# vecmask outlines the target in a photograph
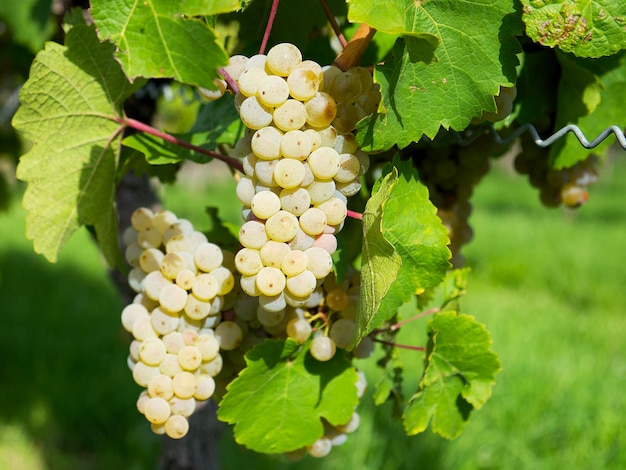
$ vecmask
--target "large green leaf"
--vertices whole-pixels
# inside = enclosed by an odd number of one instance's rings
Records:
[[[440,127],[464,130],[473,118],[480,116],[483,111],[496,111],[494,97],[499,91],[500,86],[512,86],[516,78],[517,53],[521,50],[514,36],[519,29],[513,0],[492,1],[488,0],[432,0],[424,2],[415,2],[411,0],[395,0],[383,3],[372,0],[351,0],[349,18],[367,23],[377,28],[387,28],[390,32],[404,34],[404,40],[399,40],[384,64],[375,68],[375,79],[381,86],[383,97],[382,112],[358,124],[358,142],[367,150],[380,150],[389,148],[395,144],[402,148],[425,135],[433,139]]]
[[[370,328],[376,328],[395,314],[400,306],[410,300],[412,296],[424,289],[434,287],[442,282],[450,265],[449,261],[451,254],[448,245],[448,231],[436,213],[436,209],[430,200],[427,188],[418,179],[417,173],[410,162],[400,162],[395,159],[394,164],[399,172],[398,182],[394,187],[386,204],[382,220],[382,228],[385,239],[391,243],[402,260],[402,265],[395,280],[382,300],[375,317],[370,324]]]
[[[361,272],[361,292],[356,331],[352,345],[356,344],[371,331],[373,322],[381,302],[395,280],[402,264],[402,259],[393,246],[383,235],[383,214],[393,189],[398,182],[398,171],[394,168],[381,181],[377,192],[368,200],[363,216],[363,223],[364,237],[362,247]]]
[[[13,120],[13,125],[34,143],[32,149],[21,158],[16,175],[28,184],[24,197],[24,206],[29,212],[27,218],[27,237],[34,240],[35,251],[43,254],[51,261],[55,261],[61,247],[80,225],[94,226],[96,236],[109,263],[114,264],[118,255],[116,220],[114,205],[116,170],[120,146],[121,126],[114,120],[122,116],[122,103],[136,88],[129,83],[114,58],[112,45],[99,42],[93,27],[74,26],[67,35],[65,46],[47,42],[45,49],[38,54],[32,66],[29,79],[24,86],[20,95],[21,105]]]
[[[246,354],[247,366],[228,387],[228,392],[220,404],[218,419],[234,425],[235,441],[260,453],[279,453],[293,451],[315,442],[325,432],[321,418],[334,425],[344,424],[348,422],[358,402],[356,387],[357,375],[346,358],[346,354],[339,351],[331,360],[322,363],[313,358],[306,347],[300,346],[293,341],[267,340]]]
[[[425,431],[431,419],[433,431],[447,438],[457,437],[463,429],[472,410],[481,408],[490,396],[496,373],[502,368],[497,355],[491,351],[491,338],[484,326],[468,315],[460,315],[453,311],[447,311],[438,314],[428,323],[429,342],[427,348],[426,366],[417,392],[411,399],[403,415],[404,427],[409,436]]]
[[[128,77],[171,77],[181,82],[213,88],[212,82],[217,76],[217,68],[228,64],[228,56],[216,39],[215,33],[201,20],[185,17],[184,0],[93,0],[91,12],[98,29],[98,34],[101,39],[110,39],[118,48],[116,55]]]
[[[599,57],[613,54],[622,49],[626,48],[626,3],[621,0],[522,0],[523,8],[523,20],[526,24],[526,31],[529,37],[540,44],[551,47],[557,47],[566,52],[570,52],[581,57]]]
[[[226,13],[242,9],[242,8],[252,0],[186,0],[181,3],[181,9],[183,13],[189,16],[200,16],[204,15],[209,16]]]

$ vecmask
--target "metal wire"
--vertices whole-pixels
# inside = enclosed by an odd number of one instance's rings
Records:
[[[542,147],[547,147],[563,137],[570,132],[576,136],[582,146],[588,149],[594,148],[607,138],[610,134],[614,134],[619,145],[626,151],[626,137],[620,126],[614,125],[606,128],[595,138],[591,141],[588,140],[582,131],[577,125],[571,124],[565,126],[557,131],[546,139],[541,138],[536,128],[531,124],[525,124],[516,129],[513,133],[503,138],[491,124],[484,124],[483,127],[470,132],[469,134],[463,134],[456,131],[450,131],[456,136],[457,140],[460,145],[467,145],[483,135],[485,129],[489,130],[493,138],[498,144],[503,145],[507,144],[526,132],[528,132],[537,146]]]

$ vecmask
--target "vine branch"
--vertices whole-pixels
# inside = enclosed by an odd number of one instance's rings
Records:
[[[123,125],[160,138],[168,142],[179,146],[216,159],[224,162],[234,169],[242,173],[243,173],[243,167],[241,162],[236,159],[192,144],[176,137],[172,135],[159,130],[140,121],[130,118],[117,118],[116,121]]]
[[[426,350],[426,348],[421,346],[415,346],[397,343],[392,342],[373,337],[372,340],[379,343],[384,345],[396,347],[402,349],[410,350],[415,351],[422,351],[422,352]]]
[[[346,47],[348,43],[342,31],[326,0],[320,0],[321,5],[330,24],[342,47],[342,49]]]

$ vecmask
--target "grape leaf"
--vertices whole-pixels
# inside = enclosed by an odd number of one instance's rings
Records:
[[[514,35],[518,28],[513,0],[494,2],[490,0],[456,1],[451,9],[449,1],[439,0],[416,2],[405,0],[384,3],[390,12],[402,10],[404,14],[405,34],[435,35],[440,42],[434,50],[433,43],[415,37],[398,41],[383,65],[376,65],[374,75],[375,81],[380,84],[383,97],[381,112],[361,121],[358,125],[357,141],[366,150],[385,150],[396,144],[402,148],[425,135],[433,139],[440,127],[464,130],[473,118],[480,116],[482,111],[496,111],[494,97],[502,86],[512,86],[516,78],[517,54],[521,49]],[[359,5],[359,19],[375,27],[385,20],[384,12],[377,13],[373,0],[355,0],[350,3],[351,13]],[[421,60],[416,62],[414,47],[410,41],[422,41],[417,50],[422,51]]]
[[[43,46],[45,41],[51,37],[55,30],[55,23],[51,13],[51,0],[3,0],[0,4],[0,17],[9,27],[15,42],[25,45],[34,53],[40,50]]]
[[[624,128],[623,99],[626,94],[626,53],[621,53],[613,56],[596,59],[579,59],[560,55],[560,62],[564,71],[559,83],[557,123],[557,127],[572,123],[577,124],[590,142],[604,130],[613,124]],[[572,167],[576,162],[586,159],[590,154],[605,155],[615,138],[608,138],[595,148],[591,150],[584,148],[575,136],[570,134],[550,147],[550,156],[553,167],[557,168]],[[586,80],[586,86],[579,85],[582,80]],[[572,107],[573,102],[578,107]]]
[[[613,54],[626,47],[626,3],[620,0],[522,0],[523,8],[523,20],[526,24],[526,32],[531,39],[545,46],[552,47],[557,47],[566,52],[570,52],[581,57],[599,57]]]
[[[400,306],[411,299],[416,293],[426,288],[434,287],[442,282],[450,265],[449,261],[451,254],[448,245],[448,231],[436,213],[436,209],[430,200],[427,188],[420,182],[416,171],[409,162],[401,162],[397,159],[393,162],[399,173],[398,182],[393,188],[389,199],[386,203],[382,221],[382,228],[385,239],[391,243],[402,260],[402,265],[395,279],[379,306],[377,313],[370,323],[370,328],[376,328],[395,314]]]
[[[108,262],[113,265],[120,260],[117,241],[116,216],[114,207],[116,168],[120,149],[121,127],[115,120],[122,116],[122,102],[141,84],[131,85],[113,58],[113,45],[99,42],[93,27],[77,25],[72,28],[66,37],[66,46],[48,42],[43,50],[37,55],[20,96],[21,105],[14,118],[12,125],[34,143],[32,149],[20,159],[16,176],[29,184],[22,200],[27,211],[27,237],[34,240],[35,251],[43,254],[52,262],[56,261],[59,250],[80,225],[92,225],[101,248]]]
[[[132,79],[140,76],[147,77],[170,77],[181,82],[210,88],[214,88],[213,81],[217,76],[217,68],[228,64],[228,56],[216,39],[215,33],[202,21],[184,16],[184,0],[92,0],[91,15],[97,25],[99,37],[103,40],[110,39],[118,48],[116,55],[128,77]]]
[[[497,355],[491,351],[491,338],[485,327],[471,316],[450,311],[446,311],[438,314],[430,321],[427,328],[429,337],[426,360],[426,366],[417,392],[410,400],[403,417],[404,428],[408,435],[414,435],[424,431],[432,419],[432,430],[444,437],[451,439],[459,435],[466,423],[472,410],[481,408],[491,394],[491,388],[495,381],[495,374],[502,369]]]
[[[262,453],[279,453],[292,451],[311,444],[323,435],[324,430],[321,417],[334,425],[344,424],[349,421],[358,402],[356,387],[357,374],[348,361],[345,353],[338,350],[336,355],[327,362],[319,362],[313,358],[306,347],[302,347],[293,341],[267,340],[246,353],[247,366],[234,381],[229,384],[217,414],[219,419],[234,425],[235,441],[253,450]]]
[[[398,182],[398,173],[395,167],[380,182],[378,190],[367,202],[363,216],[363,223],[364,237],[362,245],[361,276],[361,291],[359,308],[357,316],[357,326],[351,347],[357,344],[370,330],[381,302],[395,280],[402,264],[402,260],[392,244],[383,237],[383,213],[388,202],[393,189]]]

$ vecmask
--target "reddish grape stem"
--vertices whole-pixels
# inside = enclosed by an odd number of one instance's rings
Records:
[[[373,337],[373,341],[374,341],[382,344],[399,348],[404,349],[415,351],[425,351],[426,349],[425,347],[408,345],[396,343],[388,341]]]
[[[363,214],[361,213],[349,210],[347,210],[347,216],[355,219],[362,220],[363,218]]]
[[[262,41],[259,51],[259,54],[264,54],[266,49],[269,38],[277,11],[279,2],[279,0],[273,0],[268,21]]]
[[[238,93],[239,89],[237,83],[229,73],[223,67],[218,69],[218,71],[222,76],[229,86],[234,93]]]
[[[197,146],[171,135],[166,133],[146,124],[131,118],[117,118],[116,121],[123,125],[130,127],[139,131],[159,137],[168,142],[194,151],[201,154],[217,159],[224,162],[234,169],[242,173],[243,173],[243,167],[241,162],[234,158]]]
[[[426,316],[437,313],[442,309],[438,307],[437,307],[426,310],[406,319],[396,323],[392,325],[387,329],[394,331],[398,329],[402,326]]]
[[[342,32],[339,25],[328,4],[326,0],[320,0],[320,2],[327,18],[341,45],[344,49],[348,43]]]

